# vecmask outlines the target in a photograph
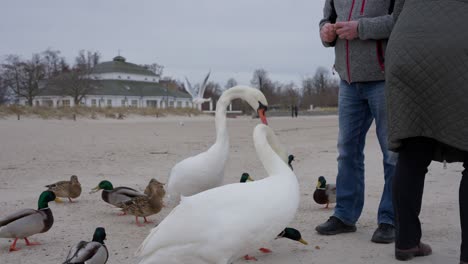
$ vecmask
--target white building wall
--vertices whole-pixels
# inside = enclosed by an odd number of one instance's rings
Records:
[[[117,96],[105,95],[101,96],[93,95],[89,95],[82,99],[81,104],[82,106],[93,107],[136,107],[140,108],[145,107],[150,107],[165,108],[169,107],[180,108],[191,108],[194,107],[190,98],[178,98],[162,96],[148,96],[144,97],[136,96]],[[74,107],[74,101],[72,97],[66,96],[36,96],[33,102],[35,106],[50,106],[55,107],[60,106],[67,106]],[[26,105],[28,101],[24,99],[20,99],[20,105]],[[135,106],[132,101],[137,101]]]

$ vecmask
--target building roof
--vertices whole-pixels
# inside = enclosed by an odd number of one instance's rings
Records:
[[[191,96],[187,93],[172,89],[158,83],[143,82],[137,81],[115,80],[96,80],[92,82],[95,89],[91,92],[86,95],[109,96],[167,96],[181,98],[191,98]],[[50,85],[45,88],[41,90],[39,96],[61,96],[65,94],[57,88],[52,85]]]
[[[144,75],[151,76],[157,76],[153,71],[148,70],[143,67],[136,64],[126,62],[125,58],[121,56],[117,56],[111,61],[105,62],[98,64],[94,67],[92,72],[93,74],[112,73],[124,73]]]

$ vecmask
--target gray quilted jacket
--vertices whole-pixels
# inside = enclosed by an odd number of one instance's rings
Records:
[[[327,47],[335,47],[335,68],[342,79],[350,83],[355,82],[378,81],[385,79],[384,68],[384,60],[387,41],[393,27],[393,17],[388,14],[392,13],[393,5],[391,0],[326,0],[324,8],[324,16],[319,25],[321,29],[325,23],[331,23],[355,20],[359,21],[358,28],[359,38],[350,41],[337,38],[333,43],[322,43]]]
[[[463,161],[463,151],[468,152],[468,32],[465,28],[468,11],[468,0],[396,0],[394,14],[397,21],[390,38],[387,50],[386,73],[386,87],[388,111],[389,149],[397,151],[401,144],[402,139],[413,137],[422,136],[434,139],[440,143],[432,159],[439,161]]]

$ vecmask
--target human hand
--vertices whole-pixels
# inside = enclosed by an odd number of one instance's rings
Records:
[[[340,39],[344,39],[351,40],[358,38],[358,21],[349,21],[347,22],[336,22],[335,27],[336,33]]]
[[[327,23],[321,28],[320,33],[320,37],[323,42],[332,42],[336,39],[337,35],[335,32],[335,28],[333,24]]]

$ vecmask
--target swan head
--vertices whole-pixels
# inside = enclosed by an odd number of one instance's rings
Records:
[[[94,193],[100,190],[113,190],[113,186],[112,183],[106,180],[99,182],[98,186],[94,187],[91,191],[90,193]]]
[[[316,188],[319,189],[325,189],[326,187],[326,181],[324,176],[320,176],[318,179]]]
[[[244,100],[254,109],[255,109],[263,124],[268,125],[268,124],[265,113],[267,111],[268,103],[266,98],[262,92],[260,90],[253,88],[247,87],[249,88],[245,90],[246,94],[244,98]]]
[[[282,238],[280,237],[288,238],[292,240],[297,241],[305,245],[308,245],[308,242],[303,239],[300,232],[296,229],[287,227],[276,237],[278,238]]]
[[[248,173],[243,173],[240,179],[240,182],[243,183],[250,181],[254,181],[250,176]]]

